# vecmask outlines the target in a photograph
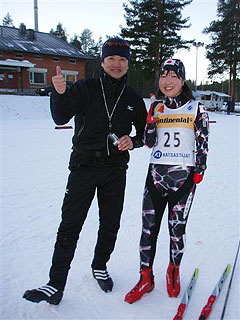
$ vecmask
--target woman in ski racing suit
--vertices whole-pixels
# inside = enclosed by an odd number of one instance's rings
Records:
[[[144,139],[145,145],[152,149],[149,167],[145,185],[142,209],[142,232],[140,242],[140,280],[137,284],[125,297],[125,302],[132,303],[140,299],[144,294],[153,290],[155,285],[152,268],[156,251],[156,245],[162,218],[167,204],[168,206],[168,225],[170,237],[170,259],[166,276],[168,296],[177,297],[180,291],[180,283],[179,268],[184,251],[186,226],[195,191],[196,185],[202,181],[206,165],[208,149],[208,135],[209,131],[208,116],[203,105],[193,99],[192,92],[185,82],[185,69],[183,63],[177,59],[168,59],[162,63],[160,70],[159,88],[161,95],[165,96],[165,100],[158,100],[152,103],[148,113]]]

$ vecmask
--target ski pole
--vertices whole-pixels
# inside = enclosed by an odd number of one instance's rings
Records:
[[[238,256],[240,244],[240,240],[238,246],[238,247],[234,263],[231,276],[227,292],[226,297],[225,299],[223,308],[222,313],[220,320],[223,320],[224,318],[224,316],[225,312],[228,299],[231,287],[232,279],[233,281],[233,276],[235,269],[236,264]]]

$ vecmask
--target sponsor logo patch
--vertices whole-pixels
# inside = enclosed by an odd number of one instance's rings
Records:
[[[183,215],[183,217],[185,220],[189,212],[192,201],[193,195],[193,193],[191,192],[188,197],[185,207]]]
[[[155,153],[153,155],[154,158],[156,159],[160,159],[162,156],[162,152],[159,150],[155,151]]]
[[[128,106],[127,109],[131,111],[133,111],[133,106]]]

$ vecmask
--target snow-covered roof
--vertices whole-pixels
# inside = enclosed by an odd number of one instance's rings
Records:
[[[77,48],[56,36],[48,33],[45,33],[32,30],[33,29],[22,30],[12,27],[0,26],[0,51],[11,51],[24,52],[36,54],[44,54],[54,56],[62,56],[70,58],[93,59],[92,58]]]
[[[230,97],[230,96],[224,93],[220,92],[205,90],[207,91],[193,91],[193,95],[196,97],[197,96],[201,96],[214,94],[221,97]]]
[[[27,60],[19,61],[17,60],[7,59],[5,60],[0,60],[0,66],[5,66],[22,67],[26,67],[31,68],[35,66],[36,65],[32,63]]]

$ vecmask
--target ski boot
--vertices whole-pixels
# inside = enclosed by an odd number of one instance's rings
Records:
[[[149,293],[154,289],[155,285],[154,280],[154,276],[152,272],[152,268],[147,268],[149,269],[142,270],[140,271],[141,277],[140,275],[140,279],[136,286],[128,293],[126,295],[124,300],[130,304],[135,302],[141,298],[145,293]]]
[[[169,297],[176,297],[179,295],[180,289],[180,280],[179,269],[180,265],[175,265],[171,262],[170,262],[168,267],[166,276],[167,290]]]

